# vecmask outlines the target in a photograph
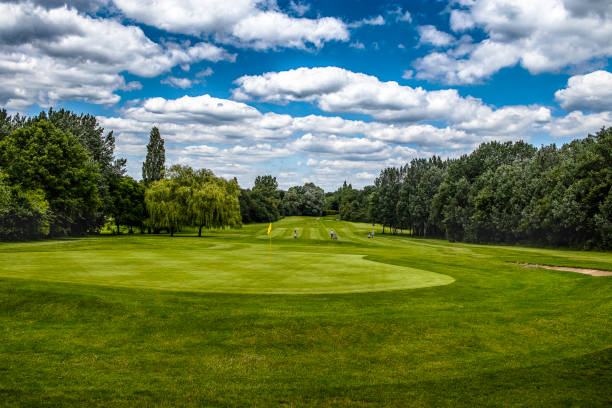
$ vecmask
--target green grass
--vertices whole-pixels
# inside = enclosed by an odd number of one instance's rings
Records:
[[[377,226],[375,240],[366,238],[371,225],[339,222],[332,219],[288,218],[274,224],[271,248],[266,234],[267,224],[253,225],[237,230],[211,232],[202,238],[188,236],[109,236],[0,245],[0,406],[528,406],[611,406],[612,397],[612,279],[559,271],[525,268],[508,262],[525,262],[612,270],[612,253],[458,244],[382,234]],[[339,241],[328,239],[332,227],[338,233]],[[292,239],[296,227],[301,237]]]

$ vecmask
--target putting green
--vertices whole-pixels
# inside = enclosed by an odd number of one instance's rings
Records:
[[[88,239],[71,242],[55,241],[61,250],[53,250],[48,243],[14,244],[16,250],[11,253],[12,262],[0,264],[0,276],[55,281],[127,287],[140,287],[160,289],[231,293],[301,294],[368,292],[418,288],[449,284],[454,281],[453,277],[424,270],[381,263],[366,259],[364,255],[293,251],[289,249],[270,249],[265,245],[208,245],[202,240],[177,238],[172,249],[150,248],[155,239],[123,239],[124,246],[110,239]]]

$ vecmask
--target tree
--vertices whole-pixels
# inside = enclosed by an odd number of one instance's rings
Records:
[[[51,108],[46,112],[42,112],[37,116],[32,118],[28,123],[33,123],[39,121],[50,121],[56,128],[65,132],[69,132],[77,138],[89,155],[91,160],[97,165],[101,176],[98,180],[97,189],[102,202],[97,215],[97,229],[105,223],[105,217],[111,214],[112,200],[110,196],[110,185],[113,179],[125,174],[126,159],[114,159],[115,139],[112,131],[105,133],[103,128],[99,124],[96,117],[90,114],[77,114],[66,109],[55,110]]]
[[[257,176],[254,183],[253,191],[257,191],[268,197],[278,198],[279,194],[278,193],[278,183],[275,176],[267,175],[262,176]]]
[[[379,219],[383,226],[383,234],[385,226],[389,226],[395,234],[400,224],[397,209],[397,205],[399,198],[399,194],[401,186],[402,174],[401,170],[393,167],[382,170],[380,176],[376,179],[375,183],[377,190],[377,210],[379,213]]]
[[[133,231],[133,227],[139,227],[142,231],[144,222],[146,218],[146,212],[144,200],[145,192],[144,185],[140,183],[128,176],[124,176],[116,179],[111,185],[112,212],[118,235],[120,232],[120,225],[124,225],[129,227],[131,234]]]
[[[153,182],[147,189],[145,193],[145,203],[149,214],[148,225],[154,228],[165,229],[169,231],[171,236],[189,221],[187,213],[186,198],[188,194],[185,187],[182,187],[172,180],[168,179],[162,179]]]
[[[23,190],[18,186],[12,186],[8,185],[7,180],[8,176],[0,171],[0,240],[23,240],[34,239],[44,237],[49,233],[49,221],[50,215],[48,202],[46,201],[42,190]]]
[[[183,225],[198,226],[198,236],[202,235],[202,228],[223,228],[227,226],[235,227],[241,225],[240,205],[238,199],[240,190],[236,180],[228,181],[214,176],[212,172],[206,169],[194,170],[187,166],[176,165],[167,170],[167,178],[154,182],[147,190],[145,196],[146,205],[150,215],[148,222],[151,227],[168,229],[172,237]]]
[[[125,173],[125,159],[115,159],[114,155],[115,141],[112,131],[105,134],[104,129],[100,127],[95,116],[88,114],[77,114],[66,109],[55,110],[51,108],[47,111],[42,111],[36,116],[29,118],[18,114],[11,116],[4,109],[0,110],[0,141],[8,136],[12,131],[24,128],[41,121],[49,121],[58,129],[64,132],[68,132],[75,136],[88,154],[91,161],[98,166],[101,177],[98,177],[97,188],[102,204],[97,210],[95,223],[90,226],[90,232],[95,232],[105,223],[105,219],[111,212],[110,184],[113,178],[121,176]]]
[[[153,127],[150,133],[150,139],[147,145],[147,154],[142,167],[142,176],[144,184],[148,187],[154,181],[160,180],[164,177],[165,161],[165,154],[164,141],[161,137],[157,127]]]
[[[63,132],[47,121],[38,121],[25,128],[17,129],[0,142],[0,167],[4,169],[7,176],[7,183],[12,186],[18,186],[23,191],[42,191],[49,206],[49,231],[51,236],[68,235],[76,235],[96,231],[98,224],[98,216],[101,203],[97,188],[100,175],[97,165],[92,162],[87,152],[75,136],[68,132]]]
[[[241,190],[239,197],[243,223],[254,222],[272,222],[280,219],[281,199],[281,193],[278,189],[278,183],[275,177],[268,175],[263,176],[257,176],[252,190]]]
[[[295,186],[290,188],[284,195],[282,201],[282,207],[285,215],[310,216],[321,216],[325,210],[326,201],[325,200],[325,194],[323,190],[312,183],[307,183],[302,186]]]
[[[189,200],[189,209],[195,225],[198,229],[198,236],[202,236],[202,228],[222,228],[226,226],[236,227],[241,225],[241,219],[239,202],[238,198],[239,188],[235,180],[228,182],[219,178],[214,178],[207,182],[195,185]]]

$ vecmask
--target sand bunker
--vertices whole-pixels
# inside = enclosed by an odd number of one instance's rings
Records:
[[[544,265],[540,264],[526,263],[512,262],[513,264],[522,265],[520,266],[539,268],[554,270],[574,272],[585,274],[593,276],[612,276],[612,271],[607,271],[594,269],[590,269],[570,267],[565,267]]]

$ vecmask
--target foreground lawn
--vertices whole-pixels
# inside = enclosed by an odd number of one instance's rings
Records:
[[[574,273],[526,268],[508,262],[522,262],[612,270],[612,253],[561,251],[526,248],[469,245],[382,235],[377,227],[375,240],[368,239],[369,225],[310,218],[289,218],[274,224],[271,245],[266,236],[267,225],[252,225],[236,231],[213,232],[206,237],[121,236],[0,245],[0,404],[6,406],[433,406],[611,406],[612,397],[612,277],[593,277]],[[339,240],[329,240],[330,228],[337,232]],[[298,229],[299,239],[293,240],[293,230]]]

